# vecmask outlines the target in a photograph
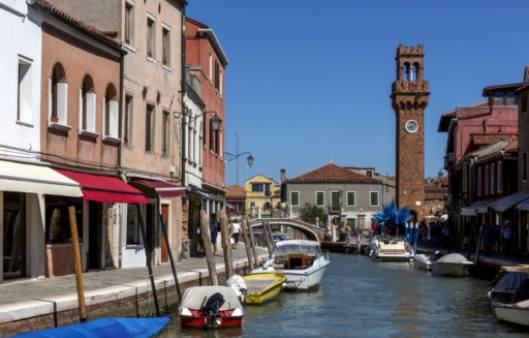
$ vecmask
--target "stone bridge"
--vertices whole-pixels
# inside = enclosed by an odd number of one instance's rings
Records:
[[[271,226],[276,225],[282,225],[294,228],[302,232],[306,235],[308,239],[313,240],[320,242],[324,241],[325,234],[325,230],[314,225],[297,219],[279,218],[268,218],[264,219],[253,219],[249,221],[252,227],[260,227],[264,223],[269,223]]]

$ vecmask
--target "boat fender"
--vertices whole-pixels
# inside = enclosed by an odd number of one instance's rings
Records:
[[[237,296],[242,302],[244,299],[244,297],[247,292],[247,285],[243,278],[239,275],[233,275],[226,281],[226,285],[234,290],[237,295]]]

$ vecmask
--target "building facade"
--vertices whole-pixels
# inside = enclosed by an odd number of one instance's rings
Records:
[[[406,207],[410,209],[410,213],[415,215],[417,220],[423,219],[424,215],[422,209],[424,202],[424,112],[429,100],[429,88],[428,81],[424,80],[424,49],[421,45],[412,47],[400,45],[397,49],[396,61],[397,67],[397,80],[393,83],[391,96],[393,108],[396,114],[396,184],[397,188],[396,203],[399,208]]]
[[[270,218],[273,216],[273,212],[280,202],[280,186],[275,182],[273,178],[270,178],[263,175],[257,175],[245,181],[244,189],[246,198],[245,203],[246,214],[254,218]]]
[[[383,183],[375,178],[360,174],[352,170],[333,164],[328,164],[304,174],[287,180],[287,193],[289,218],[299,218],[303,208],[307,206],[316,206],[322,208],[327,215],[328,221],[332,222],[336,218],[354,228],[360,230],[369,228],[374,214],[382,210],[385,192]]]
[[[233,218],[237,218],[246,215],[246,192],[245,188],[240,186],[235,185],[233,186],[226,186],[226,209],[228,217]]]

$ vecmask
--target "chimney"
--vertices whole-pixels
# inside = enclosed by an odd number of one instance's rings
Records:
[[[286,182],[286,169],[282,168],[280,170],[280,181],[282,184]]]

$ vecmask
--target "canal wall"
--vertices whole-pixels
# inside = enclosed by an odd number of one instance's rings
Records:
[[[69,292],[61,296],[50,297],[17,303],[0,305],[0,336],[10,336],[18,333],[66,325],[78,322],[79,318],[78,305],[76,293]],[[104,317],[142,317],[154,315],[155,311],[154,300],[149,280],[146,275],[143,279],[109,282],[107,287],[86,291],[85,296],[86,306],[89,320]],[[173,314],[178,304],[178,299],[174,279],[171,273],[155,276],[155,282],[160,309],[165,314]],[[178,273],[178,277],[182,293],[189,287],[210,284],[208,269],[197,269]],[[234,260],[234,269],[237,274],[245,274],[248,269],[247,259]],[[226,279],[224,264],[217,264],[217,271],[219,278],[219,283],[224,283]],[[259,255],[260,261],[267,260],[268,255]]]

